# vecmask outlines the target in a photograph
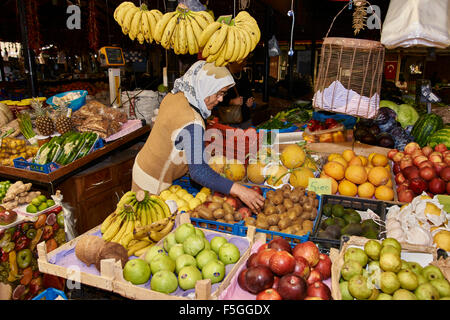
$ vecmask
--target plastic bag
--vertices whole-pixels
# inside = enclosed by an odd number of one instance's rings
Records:
[[[133,118],[146,120],[147,123],[151,123],[156,109],[158,109],[162,100],[166,93],[161,93],[156,91],[146,90],[143,91],[139,90],[134,91],[126,91],[122,92],[123,107],[126,111],[129,119]]]
[[[270,38],[268,45],[269,43],[269,56],[272,57],[279,56],[281,53],[278,43],[274,35],[273,35],[271,39]]]
[[[179,0],[178,3],[186,6],[192,11],[205,11],[206,9],[207,8],[198,1],[200,0]]]
[[[62,200],[63,200],[63,196],[60,190],[57,190],[55,194],[56,195],[51,195],[52,198],[55,202],[55,204],[61,206],[64,217],[64,228],[66,236],[66,240],[69,241],[77,237],[77,233],[75,229],[75,225],[76,221],[73,216],[73,213],[71,208],[67,203],[63,203]]]
[[[419,46],[423,46],[445,48],[450,45],[450,5],[448,0],[391,0],[389,6],[383,25],[381,36],[381,43],[387,48]]]

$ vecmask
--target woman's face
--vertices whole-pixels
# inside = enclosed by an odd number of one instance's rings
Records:
[[[218,103],[223,101],[223,96],[227,93],[228,89],[232,87],[231,85],[228,86],[223,88],[216,93],[212,95],[205,98],[204,100],[206,107],[210,110],[212,110]]]

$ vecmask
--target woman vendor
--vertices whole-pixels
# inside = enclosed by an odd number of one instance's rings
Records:
[[[213,64],[200,60],[193,64],[183,76],[175,81],[173,90],[161,102],[158,115],[148,139],[136,158],[132,175],[132,191],[146,190],[153,194],[157,194],[171,186],[173,181],[183,176],[189,171],[190,178],[201,185],[218,192],[237,197],[254,212],[259,212],[264,204],[264,199],[258,192],[223,177],[210,168],[204,157],[204,143],[205,121],[211,114],[211,110],[222,100],[228,89],[235,85],[234,79],[226,67],[217,67]]]

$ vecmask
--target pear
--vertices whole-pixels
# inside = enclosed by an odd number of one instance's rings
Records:
[[[393,272],[387,271],[388,272],[383,272],[380,277],[380,288],[384,293],[391,294],[393,293],[400,288],[400,282],[398,279],[397,275]]]
[[[355,260],[356,261],[360,264],[362,268],[364,268],[368,262],[368,257],[364,250],[363,250],[359,248],[353,247],[347,249],[344,255],[344,262],[351,260]]]
[[[343,279],[347,281],[349,281],[353,276],[357,275],[361,275],[363,272],[363,270],[361,266],[358,262],[353,260],[348,260],[350,261],[345,262],[341,270],[341,274]]]
[[[370,276],[374,272],[382,269],[380,267],[379,261],[373,261],[369,262],[367,269]]]
[[[426,279],[427,277],[428,281],[430,281],[438,279],[444,279],[444,277],[442,273],[439,268],[433,265],[429,265],[424,268],[423,267],[422,273]]]
[[[418,286],[418,280],[417,276],[413,271],[406,269],[407,270],[402,270],[396,274],[400,282],[401,288],[412,291],[416,289]]]
[[[378,297],[380,293],[378,289],[374,288],[373,287],[372,292],[371,296],[367,299],[370,300],[377,300]]]
[[[390,245],[387,245],[383,246],[380,252],[380,258],[383,254],[388,253],[393,253],[398,255],[399,256],[401,255],[401,251],[400,251],[395,247]]]
[[[430,283],[426,283],[419,285],[415,291],[414,292],[416,296],[419,300],[439,300],[440,296],[438,290]]]
[[[376,300],[393,300],[393,297],[390,295],[382,292],[380,293],[379,294]]]
[[[388,253],[381,254],[380,259],[380,266],[383,271],[390,271],[396,273],[400,271],[401,269],[401,265],[402,265],[400,257],[397,254],[390,252]]]
[[[416,274],[416,275],[418,279],[418,284],[420,287],[420,285],[428,282],[428,280],[421,274]]]
[[[431,280],[430,283],[431,284],[436,288],[440,295],[441,299],[445,297],[450,297],[450,286],[449,282],[445,279],[438,279],[434,280]]]
[[[367,282],[367,278],[361,275],[356,275],[349,280],[348,289],[350,294],[357,299],[365,300],[369,298],[372,294],[372,289],[368,287]]]
[[[353,296],[350,293],[348,289],[348,281],[343,281],[339,284],[341,295],[342,300],[354,300]]]
[[[410,266],[409,262],[406,261],[402,259],[401,260],[402,263],[401,270],[411,270],[411,266]]]
[[[417,298],[414,293],[405,289],[401,288],[401,289],[396,290],[393,295],[393,300],[417,300]]]
[[[368,257],[371,259],[376,261],[379,260],[380,254],[382,247],[381,243],[378,241],[374,240],[370,240],[368,241],[367,241],[364,247],[364,250]]]
[[[418,263],[416,262],[411,262],[413,261],[409,262],[408,262],[411,269],[415,274],[416,272],[416,275],[423,273],[422,272],[423,267]]]
[[[387,238],[382,241],[382,246],[390,245],[396,248],[401,252],[401,244],[394,238]]]

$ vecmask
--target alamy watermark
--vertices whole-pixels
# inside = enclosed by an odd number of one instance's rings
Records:
[[[80,30],[81,28],[81,10],[79,6],[75,5],[71,5],[67,7],[66,13],[70,15],[66,21],[66,25],[69,30],[75,30],[73,29]]]
[[[379,6],[375,5],[369,5],[366,10],[369,15],[370,15],[367,19],[366,24],[369,30],[377,29],[381,29],[381,10]]]

